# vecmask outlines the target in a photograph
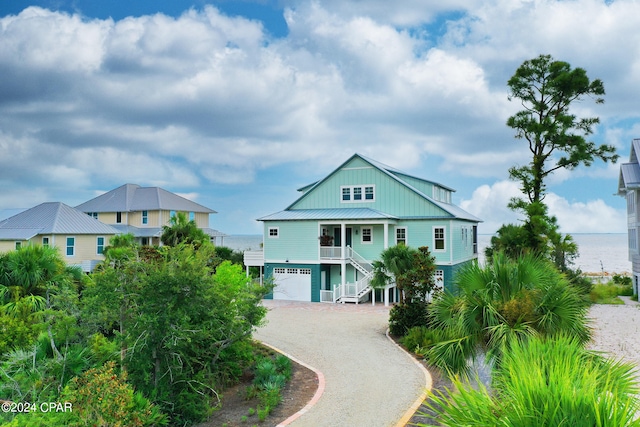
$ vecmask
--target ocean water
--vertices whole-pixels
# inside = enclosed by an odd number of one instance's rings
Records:
[[[599,234],[572,234],[573,238],[579,248],[579,255],[574,264],[574,268],[579,268],[586,273],[631,273],[631,264],[628,259],[627,234],[623,233]],[[239,251],[250,250],[260,250],[263,239],[261,235],[231,235],[224,238],[223,245]],[[484,262],[484,250],[490,243],[491,235],[478,235],[479,261]]]
[[[580,233],[571,235],[578,246],[579,254],[572,267],[581,269],[584,273],[631,273],[631,263],[628,259],[628,242],[626,233],[603,233],[585,234]],[[479,258],[480,262],[484,262],[484,250],[490,243],[491,235],[478,235],[479,253]]]

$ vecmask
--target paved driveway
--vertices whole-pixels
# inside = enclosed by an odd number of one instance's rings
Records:
[[[254,337],[291,355],[322,372],[326,381],[324,392],[317,403],[303,415],[290,424],[296,427],[346,426],[353,427],[381,427],[394,426],[425,390],[425,374],[413,360],[385,336],[389,309],[383,306],[313,303],[265,300],[264,304],[270,309],[267,316],[268,324],[257,331]]]

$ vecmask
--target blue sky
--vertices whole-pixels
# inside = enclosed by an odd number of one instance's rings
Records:
[[[509,198],[518,195],[518,185],[508,180],[508,167],[528,162],[528,149],[504,123],[520,106],[508,101],[506,82],[522,62],[544,53],[586,69],[589,77],[602,79],[607,93],[604,106],[587,99],[576,105],[576,114],[601,117],[592,141],[615,145],[623,161],[628,160],[631,139],[640,137],[638,100],[640,96],[640,3],[634,1],[554,0],[454,0],[443,2],[367,0],[192,1],[0,1],[0,210],[30,207],[46,201],[61,201],[74,206],[125,183],[164,187],[220,212],[212,217],[212,226],[229,234],[260,234],[257,218],[286,208],[298,195],[295,189],[320,179],[356,152],[410,173],[455,188],[454,202],[484,220],[481,233],[492,233],[500,224],[519,221],[519,216],[506,208]],[[616,194],[619,166],[596,162],[592,167],[557,173],[549,180],[547,202],[565,232],[626,232],[625,201]]]

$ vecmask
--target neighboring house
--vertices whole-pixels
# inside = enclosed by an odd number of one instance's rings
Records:
[[[122,233],[130,233],[134,235],[138,243],[144,245],[161,245],[160,238],[163,232],[162,227],[170,224],[171,218],[178,212],[184,212],[190,220],[194,220],[199,228],[209,235],[215,244],[220,238],[220,245],[225,234],[213,229],[209,228],[209,215],[217,212],[206,207],[158,187],[144,187],[134,184],[125,184],[75,207],[77,209],[102,222],[111,225]]]
[[[84,213],[60,202],[44,203],[0,221],[0,252],[5,252],[17,249],[24,245],[31,244],[56,247],[61,253],[67,264],[80,266],[86,272],[92,271],[95,266],[104,259],[103,252],[104,247],[108,245],[111,237],[119,233],[116,229],[84,214]]]
[[[263,266],[266,277],[272,277],[277,285],[273,293],[274,299],[332,302],[360,302],[371,299],[370,281],[373,262],[385,248],[403,243],[414,248],[428,246],[437,263],[436,280],[439,285],[450,289],[454,273],[462,266],[477,258],[477,227],[479,219],[451,203],[452,188],[409,175],[356,154],[322,180],[299,189],[302,195],[283,211],[259,218],[264,224]],[[372,300],[394,300],[396,295],[394,285],[389,285],[386,290],[377,291]],[[247,254],[246,259],[253,257],[255,266],[255,254]]]
[[[640,281],[640,209],[638,209],[638,203],[640,200],[640,168],[638,154],[640,154],[640,139],[634,139],[632,142],[630,158],[628,163],[621,164],[620,171],[618,189],[618,195],[626,197],[627,206],[628,246],[629,256],[629,260],[632,264],[633,284],[633,291],[634,295],[638,295],[638,285]]]

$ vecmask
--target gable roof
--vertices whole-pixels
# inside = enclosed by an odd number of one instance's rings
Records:
[[[637,153],[640,151],[640,139],[634,139],[632,142],[629,163],[621,164],[620,169],[618,188],[618,195],[624,196],[627,189],[640,188],[640,166]]]
[[[75,208],[84,212],[128,212],[148,210],[169,210],[189,212],[210,213],[216,213],[216,211],[158,187],[142,187],[136,184],[126,184],[79,205]]]
[[[285,209],[285,211],[291,210],[301,200],[308,196],[316,188],[326,181],[354,159],[358,158],[370,165],[424,199],[438,207],[449,214],[453,218],[468,220],[476,222],[481,222],[483,221],[455,205],[439,201],[432,198],[409,183],[404,177],[408,177],[434,185],[438,186],[450,191],[456,191],[448,187],[435,182],[416,177],[410,175],[356,153],[347,160],[323,179],[314,183],[298,189],[305,192],[301,196]]]
[[[119,234],[118,230],[95,219],[80,211],[60,202],[47,202],[36,206],[8,218],[0,222],[0,240],[27,240],[39,234],[98,234],[110,235]]]

